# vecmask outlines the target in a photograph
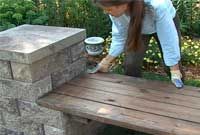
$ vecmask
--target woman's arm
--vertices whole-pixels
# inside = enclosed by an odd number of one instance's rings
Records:
[[[126,42],[127,29],[129,29],[126,27],[128,23],[128,20],[127,23],[124,19],[126,18],[122,18],[125,16],[122,16],[118,18],[116,18],[110,15],[110,18],[112,22],[112,40],[111,45],[109,49],[109,53],[98,65],[99,70],[98,71],[104,72],[108,72],[110,67],[112,63],[115,59],[118,56],[124,51],[124,47]]]
[[[179,64],[178,64],[181,58],[180,52],[179,39],[177,30],[175,24],[173,20],[173,16],[170,13],[166,6],[163,3],[157,7],[156,10],[156,29],[158,37],[160,41],[163,53],[164,60],[166,65],[170,67],[171,76],[171,80],[174,85],[178,88],[182,88],[183,87],[183,83],[181,79],[182,77],[182,75],[179,68]]]
[[[127,36],[128,24],[129,23],[124,20],[126,18],[122,18],[125,16],[122,16],[118,18],[116,18],[110,15],[110,18],[112,22],[112,40],[111,45],[109,51],[109,55],[114,56],[112,57],[116,57],[118,56],[124,51],[124,47],[126,42]]]
[[[169,13],[167,9],[161,5],[160,7],[157,7],[156,12],[156,29],[158,37],[160,41],[163,53],[164,60],[166,65],[170,67],[177,65],[180,60],[180,54],[179,39],[177,31],[174,23],[173,18]]]

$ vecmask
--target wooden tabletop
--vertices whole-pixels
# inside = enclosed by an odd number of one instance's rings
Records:
[[[97,73],[99,74],[85,75],[77,78],[67,83],[45,96],[38,100],[38,103],[43,106],[75,115],[105,123],[153,134],[158,135],[200,135],[200,88],[185,86],[184,89],[179,90],[169,83],[157,81],[144,80],[122,75]]]

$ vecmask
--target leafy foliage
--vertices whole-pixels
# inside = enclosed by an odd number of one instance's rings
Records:
[[[107,15],[104,14],[102,10],[98,9],[97,7],[92,4],[91,0],[14,0],[16,1],[10,0],[0,0],[0,30],[4,30],[8,28],[14,27],[18,25],[26,23],[31,24],[38,24],[60,26],[74,27],[78,27],[87,29],[88,36],[98,36],[107,37],[107,36],[111,30],[111,24]],[[172,0],[177,10],[180,17],[181,23],[181,28],[182,32],[186,35],[200,36],[200,0]]]
[[[109,18],[102,12],[102,10],[94,6],[90,1],[91,0],[75,0],[77,1],[71,0],[73,1],[68,2],[67,11],[66,22],[67,26],[78,27],[82,27],[87,29],[88,35],[89,36],[99,36],[106,37],[109,33],[111,31],[110,22]]]
[[[181,28],[182,32],[186,35],[191,35],[200,36],[200,0],[173,0],[173,2],[178,12],[181,22]]]
[[[197,67],[200,66],[200,40],[197,40],[193,39],[193,40],[190,38],[186,36],[186,37],[183,38],[182,53],[183,60],[182,60],[184,65],[193,65]]]
[[[64,26],[70,27],[85,28],[87,31],[87,35],[90,36],[98,36],[107,37],[107,36],[111,30],[111,24],[109,19],[107,15],[104,14],[102,10],[93,5],[90,0],[57,0],[59,1],[51,0],[42,0],[45,5],[47,13],[49,17],[49,25]]]
[[[14,26],[20,25],[25,23],[32,24],[46,24],[48,19],[48,18],[45,14],[45,12],[41,11],[36,5],[33,1],[29,0],[14,0],[16,1],[10,0],[0,0],[0,31],[5,30],[9,28],[16,27]]]

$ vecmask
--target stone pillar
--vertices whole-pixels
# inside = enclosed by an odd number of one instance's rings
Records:
[[[44,26],[30,25],[21,25],[23,26],[16,27],[0,33],[0,106],[0,135],[66,135],[66,129],[67,117],[61,112],[48,109],[37,105],[35,101],[40,97],[56,88],[60,85],[68,81],[84,72],[86,68],[86,61],[83,55],[83,50],[84,46],[83,41],[86,36],[86,32],[82,29]]]

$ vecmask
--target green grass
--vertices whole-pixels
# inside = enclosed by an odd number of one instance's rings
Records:
[[[164,81],[168,81],[169,82],[170,81],[168,77],[166,76],[160,75],[155,73],[149,72],[143,72],[143,78],[150,80],[155,80]]]
[[[143,75],[144,78],[147,79],[152,80],[167,81],[169,82],[170,81],[168,77],[166,76],[164,76],[157,74],[149,72],[144,72]],[[184,84],[189,86],[200,87],[200,80],[198,79],[186,79],[184,83]]]
[[[190,79],[185,81],[185,85],[193,86],[198,87],[200,87],[200,80],[199,79],[193,80],[195,79]]]

